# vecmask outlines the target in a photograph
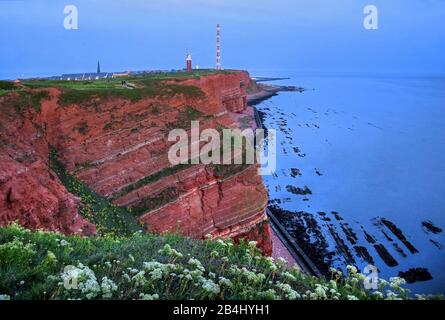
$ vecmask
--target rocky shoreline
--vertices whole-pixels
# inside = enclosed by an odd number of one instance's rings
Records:
[[[265,100],[266,100],[276,95],[280,92],[304,92],[305,90],[304,88],[295,86],[287,86],[279,85],[261,84],[255,83],[255,87],[254,91],[248,94],[247,101],[250,106],[254,106]]]
[[[403,270],[402,260],[419,253],[418,249],[395,223],[384,217],[377,217],[372,220],[372,226],[365,229],[365,225],[361,224],[354,227],[352,222],[344,219],[341,214],[335,211],[329,212],[311,212],[298,210],[286,209],[285,203],[289,202],[291,198],[270,198],[268,207],[281,225],[313,263],[324,275],[329,276],[329,267],[336,267],[344,268],[345,264],[359,266],[364,263],[373,264],[378,262],[389,268],[398,268],[394,271],[405,278],[409,284],[413,283],[432,280],[433,276],[427,268],[416,266],[407,271]],[[273,124],[278,125],[278,129],[283,133],[291,145],[287,150],[293,149],[296,156],[303,158],[305,154],[297,147],[292,145],[292,129],[287,126],[287,117],[282,109],[272,104],[265,104],[265,108],[256,108],[259,120],[263,125],[266,118],[271,118]],[[262,84],[257,84],[257,90],[248,96],[249,105],[254,106],[265,100],[274,96],[279,92],[288,90],[274,86],[269,87]],[[313,190],[301,185],[285,184],[287,192],[296,196],[301,196],[301,201],[309,201]],[[421,226],[427,235],[431,236],[443,233],[442,228],[429,221],[423,221]],[[282,170],[284,176],[295,179],[302,174],[298,168],[292,168],[288,171]],[[442,244],[431,237],[430,242],[438,248],[442,250]],[[315,168],[315,175],[320,176],[325,175],[323,170]],[[304,92],[294,87],[293,91]],[[281,190],[281,186],[276,186],[276,189]],[[319,128],[314,123],[312,127]],[[296,116],[292,113],[287,116]],[[273,178],[278,179],[279,174]],[[395,249],[395,254],[390,249]],[[315,113],[312,109],[307,108]]]

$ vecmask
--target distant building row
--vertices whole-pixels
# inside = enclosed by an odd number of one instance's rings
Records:
[[[67,74],[63,74],[59,76],[52,76],[45,79],[52,80],[56,80],[77,81],[83,81],[105,79],[110,79],[122,77],[136,76],[140,75],[149,74],[168,73],[176,72],[180,72],[183,70],[152,70],[148,71],[142,71],[120,72],[115,72],[85,73]]]
[[[111,78],[115,78],[117,74],[111,73],[82,73],[78,74],[64,74],[60,76],[55,76],[48,78],[51,80],[69,80],[67,81],[74,80],[95,80]]]

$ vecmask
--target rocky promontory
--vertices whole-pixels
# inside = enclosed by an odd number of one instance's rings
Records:
[[[265,254],[271,253],[270,231],[265,212],[268,199],[266,190],[255,165],[240,165],[220,166],[199,164],[172,166],[168,159],[168,150],[173,143],[166,139],[171,128],[182,128],[190,132],[190,121],[199,119],[201,131],[207,128],[237,128],[231,114],[242,112],[247,108],[247,94],[251,81],[248,73],[240,71],[224,71],[205,74],[138,77],[127,81],[133,85],[131,89],[119,86],[119,80],[79,81],[22,81],[7,94],[0,97],[0,226],[16,221],[28,228],[60,231],[66,234],[90,235],[98,232],[92,220],[98,215],[107,214],[84,203],[84,198],[69,192],[50,164],[49,159],[51,147],[57,151],[58,158],[69,173],[96,196],[102,197],[118,208],[125,208],[150,232],[176,231],[195,238],[202,238],[209,234],[215,237],[245,238],[257,241]],[[92,212],[90,216],[81,213]]]

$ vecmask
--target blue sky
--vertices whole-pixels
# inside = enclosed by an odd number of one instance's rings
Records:
[[[222,23],[222,67],[247,69],[256,74],[276,73],[284,76],[287,71],[308,73],[317,72],[382,72],[418,74],[445,73],[445,0],[344,0],[340,1],[326,0],[258,0],[254,1],[234,0],[79,0],[0,0],[0,27],[1,33],[0,58],[0,78],[52,75],[71,72],[94,72],[99,58],[104,71],[183,68],[185,51],[188,47],[193,56],[194,63],[204,67],[213,67],[215,63],[215,24]],[[363,28],[363,8],[368,4],[375,4],[379,10],[379,29],[371,31]],[[75,4],[79,11],[79,30],[64,30],[64,5]]]

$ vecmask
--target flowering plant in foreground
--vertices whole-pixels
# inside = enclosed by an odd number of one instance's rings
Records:
[[[348,273],[345,277],[340,271],[333,269],[331,279],[318,278],[305,275],[295,268],[289,268],[283,258],[277,261],[261,255],[254,242],[235,244],[230,240],[210,240],[198,241],[173,234],[159,235],[137,233],[127,238],[106,237],[86,238],[74,236],[68,237],[52,232],[31,232],[15,224],[0,229],[0,299],[142,299],[146,300],[165,299],[329,299],[337,300],[384,299],[408,299],[407,290],[403,289],[404,279],[394,278],[387,282],[381,279],[378,291],[370,291],[363,288],[364,275],[358,273],[354,266],[348,267]],[[418,299],[430,298],[418,295]]]

